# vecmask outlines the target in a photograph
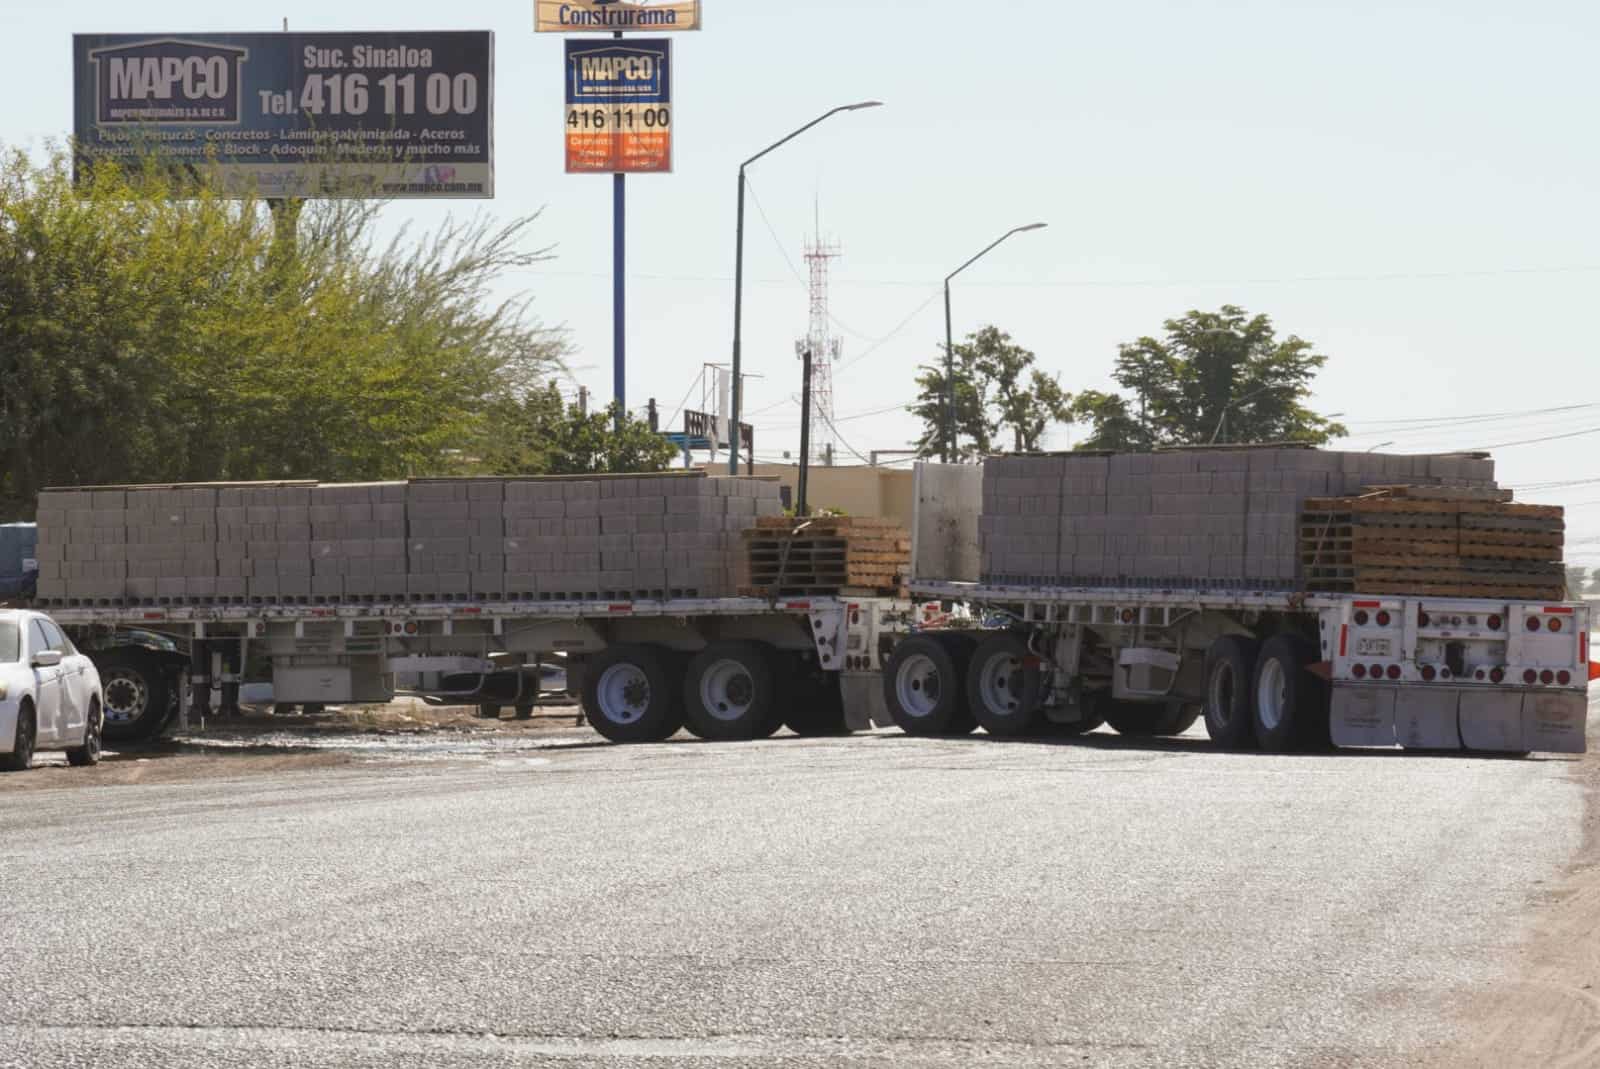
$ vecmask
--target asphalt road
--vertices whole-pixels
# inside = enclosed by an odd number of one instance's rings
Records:
[[[1085,745],[918,740],[885,734],[846,740],[530,748],[462,763],[379,765],[194,783],[0,793],[0,1066],[302,1067],[611,1066],[1401,1066],[1448,1048],[1468,1000],[1512,966],[1540,888],[1559,878],[1583,843],[1584,792],[1574,760],[1493,760],[1389,754],[1286,757],[1217,754],[1198,738],[1148,750],[1102,735]]]

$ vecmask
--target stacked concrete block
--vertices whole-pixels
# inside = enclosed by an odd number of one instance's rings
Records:
[[[1017,585],[1294,587],[1299,580],[1299,520],[1307,498],[1351,495],[1382,484],[1494,487],[1493,461],[1467,456],[1398,456],[1285,448],[1236,450],[1195,450],[1150,454],[999,457],[986,461],[980,547],[985,581]]]
[[[310,490],[309,522],[312,600],[318,602],[345,600],[404,600],[409,596],[407,548],[407,486],[403,483],[377,483],[369,484],[320,485]]]
[[[120,491],[48,491],[40,495],[37,517],[39,542],[36,551],[39,567],[37,597],[93,604],[120,600],[126,583],[126,531],[123,523]]]
[[[472,516],[472,480],[411,481],[406,491],[408,593],[412,601],[466,600],[471,598],[472,576],[471,546],[474,527]]]

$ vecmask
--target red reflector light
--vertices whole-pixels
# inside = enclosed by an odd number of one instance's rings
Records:
[[[1375,618],[1379,627],[1386,627],[1390,626],[1392,619],[1391,615],[1386,611],[1380,611]]]
[[[1369,671],[1373,679],[1382,679],[1384,674],[1383,666],[1379,665],[1373,665]]]
[[[1524,682],[1529,685],[1535,684],[1539,678],[1537,674],[1534,670],[1530,669],[1524,672],[1523,677]]]
[[[1430,626],[1431,618],[1427,612],[1419,610],[1418,617],[1418,624],[1419,628],[1426,628]]]
[[[1547,669],[1542,672],[1540,676],[1540,682],[1546,685],[1550,685],[1554,683],[1555,679],[1555,675],[1553,671]]]
[[[1424,681],[1431,682],[1435,679],[1437,674],[1435,669],[1431,666],[1426,666],[1421,669],[1421,676]]]
[[[1490,679],[1492,683],[1499,684],[1504,682],[1506,675],[1504,669],[1496,668],[1490,672]]]
[[[1563,630],[1564,624],[1560,618],[1555,618],[1548,621],[1548,629],[1552,632],[1559,632]]]
[[[1526,621],[1527,630],[1531,632],[1537,632],[1540,628],[1540,621],[1538,617],[1530,616]]]
[[[1487,618],[1486,624],[1487,628],[1492,631],[1497,631],[1501,629],[1502,621],[1498,615],[1492,615]]]
[[[1402,674],[1401,668],[1397,665],[1391,665],[1387,670],[1387,678],[1392,681],[1397,681],[1401,678]]]
[[[1359,626],[1364,626],[1368,624],[1369,620],[1368,614],[1364,611],[1357,611],[1354,616],[1355,623]]]
[[[1351,669],[1353,676],[1358,679],[1365,679],[1368,674],[1366,666],[1360,664],[1356,664]]]
[[[1563,670],[1558,673],[1557,678],[1558,685],[1566,686],[1570,684],[1572,680],[1572,676],[1569,671]]]

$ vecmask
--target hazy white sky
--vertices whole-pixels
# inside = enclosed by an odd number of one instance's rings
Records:
[[[670,415],[704,363],[729,359],[735,178],[738,161],[835,104],[877,97],[887,108],[838,117],[755,166],[752,185],[777,240],[752,202],[747,243],[746,360],[760,456],[794,448],[798,433],[796,340],[806,330],[806,291],[794,275],[818,200],[826,234],[843,245],[831,304],[846,343],[836,388],[840,430],[853,449],[901,448],[917,431],[910,417],[884,409],[912,399],[916,365],[936,356],[943,331],[938,285],[946,273],[1011,226],[1044,219],[1051,229],[1015,238],[956,283],[956,332],[995,322],[1033,350],[1067,388],[1104,387],[1117,347],[1188,309],[1238,303],[1313,341],[1331,357],[1315,403],[1352,425],[1351,447],[1427,452],[1577,435],[1496,450],[1507,484],[1597,480],[1523,495],[1573,506],[1574,553],[1600,564],[1600,386],[1591,387],[1591,296],[1600,280],[1600,222],[1592,202],[1600,177],[1593,118],[1600,67],[1600,6],[1575,0],[1342,0],[1123,0],[1119,4],[705,0],[707,31],[676,36],[676,174],[630,178],[630,403],[655,396]],[[27,144],[65,133],[70,122],[70,35],[74,32],[271,31],[286,17],[297,30],[490,29],[497,31],[497,200],[485,207],[503,217],[545,209],[538,232],[559,258],[524,278],[546,320],[571,328],[576,374],[601,398],[610,395],[610,179],[562,174],[561,38],[532,33],[532,0],[351,0],[230,6],[189,0],[1,0],[0,141]],[[395,204],[389,218],[425,224],[475,205]],[[1401,422],[1484,415],[1483,421]]]

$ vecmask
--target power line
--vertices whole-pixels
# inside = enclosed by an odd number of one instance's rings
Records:
[[[1554,414],[1589,409],[1600,407],[1600,402],[1514,411],[1458,416],[1366,421],[1347,421],[1348,426],[1397,427],[1409,425],[1444,425],[1480,421],[1487,421]]]
[[[1595,427],[1564,434],[1477,447],[1476,451],[1488,452],[1494,450],[1534,444],[1540,444],[1553,441],[1564,440],[1600,433],[1600,427]]]

